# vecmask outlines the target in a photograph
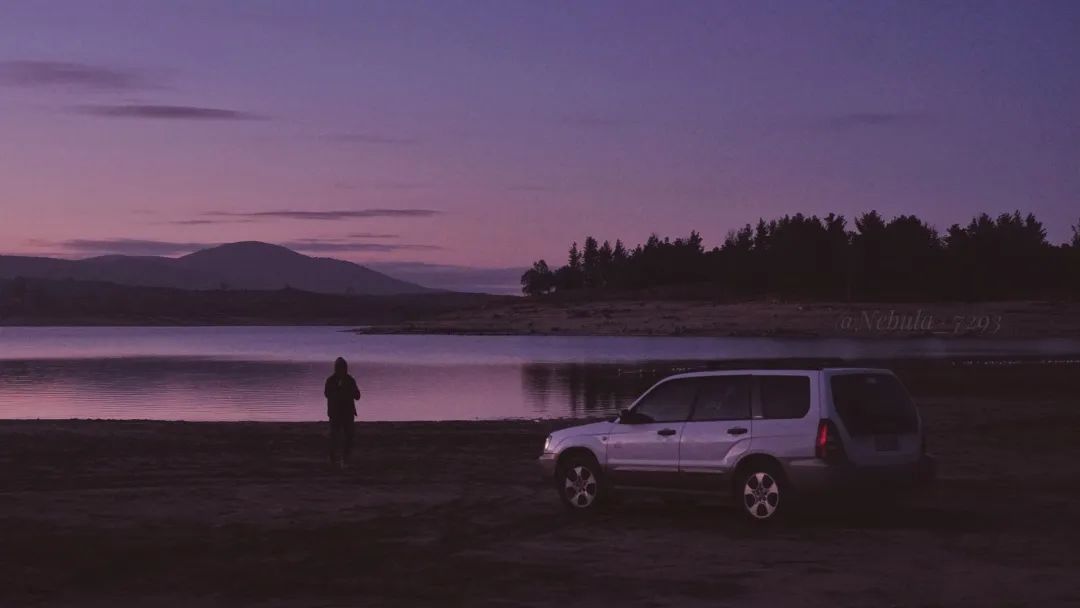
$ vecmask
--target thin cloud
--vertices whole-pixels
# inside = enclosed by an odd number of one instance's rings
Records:
[[[567,126],[584,129],[597,130],[610,130],[628,127],[636,124],[635,122],[619,117],[587,113],[577,113],[575,114],[566,114],[560,117],[559,122]]]
[[[348,238],[369,239],[395,239],[400,238],[400,235],[396,234],[363,232],[356,233],[348,234]]]
[[[433,184],[429,182],[417,181],[389,180],[374,180],[367,185],[372,189],[379,190],[391,190],[398,191],[424,189],[433,187]]]
[[[334,220],[364,218],[409,218],[430,217],[440,214],[440,211],[429,209],[395,208],[375,208],[373,209],[343,210],[283,210],[252,212],[236,212],[214,211],[208,212],[203,215],[222,217],[295,219],[300,220]]]
[[[418,181],[396,180],[373,180],[371,181],[358,183],[342,182],[336,182],[332,185],[334,189],[354,191],[361,189],[392,191],[406,191],[433,188],[434,184],[430,182]]]
[[[86,114],[109,118],[172,120],[236,121],[259,120],[264,117],[248,112],[226,109],[191,106],[143,104],[129,104],[127,105],[105,105],[85,106],[77,107],[76,111]]]
[[[157,223],[161,224],[179,226],[193,226],[212,225],[225,224],[250,223],[256,220],[248,218],[239,218],[235,219],[196,219],[174,220]]]
[[[75,259],[112,255],[135,256],[176,256],[218,246],[223,243],[180,242],[144,239],[117,238],[113,239],[75,239],[62,241],[28,240],[27,244],[36,248],[49,247],[53,257]],[[444,250],[441,246],[417,243],[364,242],[350,238],[325,239],[311,238],[280,242],[279,245],[295,251],[310,254],[359,253],[379,254],[406,251],[435,251]],[[365,233],[357,233],[357,235],[371,235],[367,238],[397,237],[399,235],[389,235]]]
[[[0,62],[0,84],[25,87],[48,88],[70,88],[88,90],[113,91],[129,91],[148,88],[152,85],[141,73],[135,71],[71,62],[23,60]]]
[[[551,193],[556,192],[559,190],[553,186],[538,184],[512,184],[505,187],[506,190],[512,192],[541,193]]]
[[[390,252],[408,250],[438,250],[443,248],[438,246],[421,244],[411,244],[356,242],[337,240],[303,239],[282,243],[283,246],[299,251],[318,253],[337,252]]]
[[[166,256],[189,253],[218,245],[221,243],[180,242],[140,239],[115,238],[117,239],[76,239],[46,243],[68,254],[89,256],[112,255],[145,256]],[[355,252],[380,253],[403,251],[425,251],[442,250],[441,246],[411,243],[393,243],[356,241],[348,239],[318,239],[312,238],[281,242],[280,245],[296,251],[311,253],[351,253]],[[46,245],[44,241],[34,241],[35,246]],[[387,236],[396,238],[397,235],[376,235],[375,237]]]
[[[412,145],[420,143],[419,139],[408,137],[396,136],[374,133],[342,133],[340,134],[330,134],[323,136],[323,139],[337,143],[350,144],[379,145]]]
[[[922,126],[931,123],[931,116],[915,112],[854,112],[836,115],[825,120],[824,127],[834,130],[844,130],[874,128],[907,127]]]
[[[183,242],[175,242],[151,240],[118,238],[119,239],[75,239],[54,243],[59,247],[67,251],[76,253],[102,255],[108,254],[156,256],[186,253],[212,246],[214,244]]]

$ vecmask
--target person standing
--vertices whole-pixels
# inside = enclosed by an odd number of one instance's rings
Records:
[[[327,400],[327,413],[330,423],[330,453],[331,463],[345,470],[350,454],[353,440],[356,412],[355,402],[360,399],[361,395],[355,380],[348,372],[348,364],[344,358],[338,357],[334,364],[334,373],[326,380],[324,394]]]

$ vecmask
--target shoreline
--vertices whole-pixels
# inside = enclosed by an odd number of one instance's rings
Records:
[[[967,338],[1006,339],[1080,338],[1080,302],[1011,301],[978,303],[798,303],[764,302],[718,303],[703,301],[606,301],[578,303],[539,299],[524,299],[517,303],[448,312],[427,319],[369,325],[350,329],[353,333],[378,335],[567,336],[692,337],[871,338],[937,338],[944,339]]]
[[[482,305],[410,314],[400,319],[358,319],[367,315],[361,307],[356,315],[319,319],[278,319],[233,317],[217,321],[205,318],[147,317],[110,318],[106,317],[22,318],[12,317],[0,321],[0,331],[7,327],[332,327],[356,334],[389,335],[547,336],[711,337],[840,338],[1032,339],[1051,338],[1080,338],[1080,302],[1056,301],[944,302],[859,302],[797,302],[755,301],[726,303],[704,300],[643,300],[639,299],[582,301],[550,298],[495,298]]]

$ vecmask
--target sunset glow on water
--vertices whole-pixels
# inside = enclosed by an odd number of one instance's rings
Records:
[[[333,328],[263,327],[206,328],[0,328],[0,418],[145,418],[152,419],[305,421],[326,418],[321,386],[335,356],[346,356],[364,394],[358,409],[363,420],[444,420],[583,417],[614,414],[660,377],[728,360],[775,358],[899,358],[1056,355],[1080,352],[1080,344],[1067,340],[1003,341],[977,340],[889,340],[730,338],[494,337],[462,336],[360,336]]]

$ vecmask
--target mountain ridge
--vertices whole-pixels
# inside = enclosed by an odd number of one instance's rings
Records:
[[[315,293],[369,295],[393,295],[435,293],[439,291],[393,277],[352,262],[330,258],[308,256],[283,246],[257,241],[241,241],[202,249],[180,257],[107,255],[71,260],[38,256],[0,256],[0,280],[18,277],[110,282],[122,285],[197,290],[237,289],[242,290],[275,290],[289,287]]]

